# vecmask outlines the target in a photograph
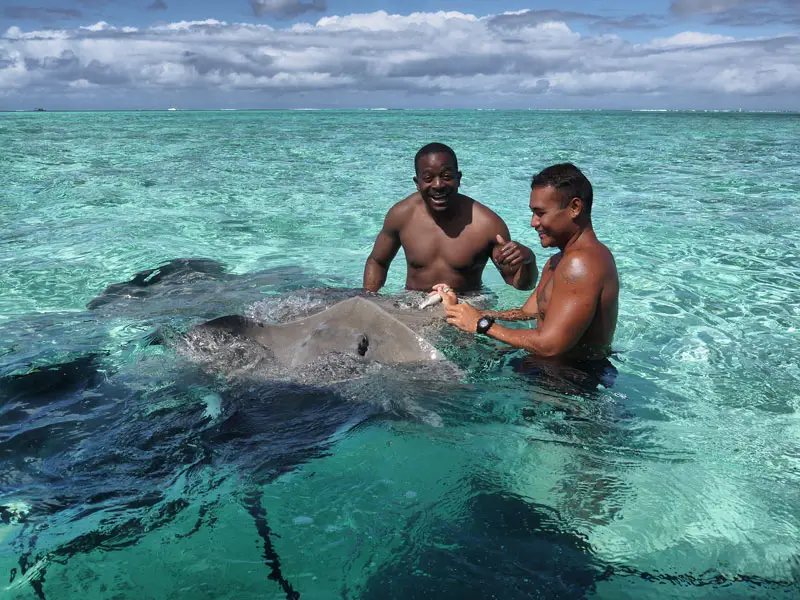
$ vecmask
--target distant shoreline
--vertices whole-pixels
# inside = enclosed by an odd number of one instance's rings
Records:
[[[203,112],[540,112],[544,113],[559,112],[590,113],[680,113],[711,114],[784,114],[789,115],[800,114],[800,110],[709,109],[617,109],[527,108],[367,108],[304,108],[246,108],[170,109],[0,109],[0,113],[13,114],[74,113],[110,113],[114,112],[125,113],[163,113],[190,112],[194,113]]]

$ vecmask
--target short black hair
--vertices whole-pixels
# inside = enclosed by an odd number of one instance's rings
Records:
[[[458,169],[458,163],[456,155],[453,149],[443,143],[433,142],[435,143],[430,143],[422,147],[416,154],[414,158],[414,165],[415,173],[418,173],[418,163],[419,159],[430,154],[441,153],[447,154],[452,157],[453,161],[454,161],[456,170]]]
[[[531,188],[552,186],[562,194],[561,203],[562,208],[566,207],[570,200],[576,197],[581,199],[586,209],[587,214],[591,214],[593,195],[592,185],[583,173],[573,163],[562,163],[547,167],[533,177],[531,183]]]

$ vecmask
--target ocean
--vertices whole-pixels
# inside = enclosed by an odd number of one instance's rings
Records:
[[[789,598],[800,594],[800,115],[760,113],[549,111],[298,111],[1,113],[0,128],[0,565],[3,598],[310,598],[636,598]],[[446,143],[458,153],[463,191],[502,215],[514,239],[534,248],[540,268],[550,255],[530,227],[530,176],[551,163],[571,161],[581,168],[594,185],[593,223],[599,238],[614,252],[621,279],[620,311],[612,362],[618,373],[610,385],[563,389],[516,369],[522,354],[451,330],[436,343],[460,374],[434,382],[373,382],[348,398],[323,387],[271,382],[242,387],[201,370],[169,343],[198,322],[231,313],[277,321],[360,284],[364,264],[388,207],[413,191],[413,155],[431,140]],[[497,308],[520,306],[529,294],[506,286],[490,264],[483,277],[487,295]],[[109,297],[106,287],[169,263],[162,281],[153,272],[133,297]],[[402,299],[406,264],[401,252],[392,265],[384,294]]]

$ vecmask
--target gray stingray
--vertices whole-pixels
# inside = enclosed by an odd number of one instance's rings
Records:
[[[435,333],[442,322],[440,310],[421,310],[397,303],[388,298],[355,296],[341,301],[315,314],[299,316],[289,322],[272,324],[241,316],[221,317],[194,327],[178,340],[177,351],[209,371],[221,374],[231,380],[264,381],[285,381],[313,387],[331,389],[350,400],[378,405],[388,413],[418,419],[433,425],[441,425],[441,418],[417,402],[445,386],[457,385],[461,377],[459,370],[442,355],[425,336]]]
[[[355,297],[340,302],[322,312],[284,324],[266,324],[242,316],[227,316],[212,320],[195,328],[194,334],[202,332],[220,332],[254,341],[270,351],[276,362],[290,369],[297,369],[333,353],[356,355],[385,364],[392,365],[442,360],[442,356],[437,349],[398,318],[398,313],[391,314],[374,302],[362,297]]]

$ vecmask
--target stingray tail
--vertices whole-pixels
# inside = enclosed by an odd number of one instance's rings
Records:
[[[298,600],[301,596],[284,577],[281,571],[279,558],[271,539],[273,534],[266,519],[266,511],[261,503],[261,491],[255,488],[250,490],[244,495],[243,504],[249,513],[254,519],[257,530],[264,543],[264,558],[266,566],[270,568],[269,579],[277,582],[285,593],[287,600]]]

